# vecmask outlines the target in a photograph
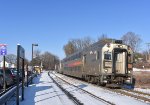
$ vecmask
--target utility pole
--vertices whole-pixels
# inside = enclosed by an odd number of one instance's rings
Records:
[[[146,60],[150,60],[150,43],[146,43],[147,45],[148,50],[148,54],[146,56]]]

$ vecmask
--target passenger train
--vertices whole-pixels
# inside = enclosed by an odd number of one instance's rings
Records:
[[[72,76],[78,78],[84,79],[86,81],[98,84],[104,86],[112,87],[116,87],[129,86],[133,88],[134,83],[133,80],[132,70],[133,56],[133,52],[130,46],[123,44],[121,40],[112,40],[111,42],[107,43],[103,42],[105,41],[100,41],[95,43],[88,47],[75,53],[68,56],[61,61],[60,68],[60,72],[66,75]]]

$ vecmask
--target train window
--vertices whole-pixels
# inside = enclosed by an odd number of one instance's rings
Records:
[[[68,70],[68,68],[66,67],[64,67],[64,70]]]
[[[105,53],[104,54],[104,59],[107,60],[111,60],[111,53],[107,52]]]
[[[75,66],[74,68],[75,72],[77,69]]]
[[[81,58],[81,53],[79,53],[79,58]]]
[[[77,59],[77,53],[75,56],[75,59]]]
[[[81,66],[78,66],[78,70],[81,70]]]
[[[78,66],[74,67],[77,69],[75,70],[78,70]]]
[[[80,66],[78,66],[78,70],[80,70]]]
[[[131,54],[128,54],[128,63],[132,63],[133,62]]]
[[[79,58],[79,54],[77,54],[77,60]]]
[[[73,67],[73,70],[76,71],[76,67]]]
[[[99,51],[96,51],[96,60],[100,59],[99,58]]]

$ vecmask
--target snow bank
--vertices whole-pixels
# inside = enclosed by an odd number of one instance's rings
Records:
[[[140,91],[141,92],[150,94],[150,89],[146,89],[136,88],[133,90]]]
[[[143,69],[133,68],[133,71],[145,71],[150,72],[150,69]]]

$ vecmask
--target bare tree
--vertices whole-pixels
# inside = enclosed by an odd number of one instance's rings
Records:
[[[59,58],[58,57],[54,55],[49,52],[44,52],[42,55],[39,50],[38,50],[34,51],[34,52],[36,56],[37,57],[33,58],[33,60],[29,63],[32,64],[34,66],[41,66],[41,62],[43,64],[43,68],[46,69],[54,69],[55,68],[55,64],[58,64],[59,62]]]
[[[137,52],[140,46],[141,40],[141,39],[138,34],[136,34],[133,32],[128,32],[124,35],[123,35],[121,39],[123,40],[123,43],[128,45],[132,48],[134,52]]]
[[[77,51],[78,50],[83,49],[83,40],[79,39],[72,39],[71,41]]]
[[[40,57],[37,57],[33,59],[30,63],[32,66],[40,66],[41,62],[41,61]]]
[[[54,55],[49,52],[45,52],[45,53],[41,55],[41,58],[43,65],[45,69],[54,69],[55,68],[55,64],[58,64],[59,62],[59,58],[58,57]]]
[[[24,64],[26,65],[29,64],[29,61],[26,57],[24,60]]]
[[[65,45],[64,45],[63,49],[64,49],[66,56],[67,56],[75,52],[76,51],[76,47],[74,45],[72,41],[70,41]]]
[[[109,39],[108,38],[106,34],[102,34],[98,39],[98,41]]]
[[[109,43],[112,42],[113,39],[109,38],[108,38],[106,34],[102,34],[98,39],[98,41],[105,44],[105,43]]]
[[[144,51],[143,52],[143,60],[145,61],[149,60],[149,58],[148,54],[149,54],[147,50],[146,50]]]
[[[13,54],[9,54],[7,55],[6,56],[6,61],[10,63],[11,64],[16,64],[16,60],[17,56]]]
[[[89,47],[91,45],[95,42],[92,38],[89,37],[85,37],[83,40],[83,48]]]
[[[41,51],[39,50],[34,50],[33,54],[33,58],[31,62],[30,63],[31,65],[36,66],[40,66],[41,62],[41,57],[40,59]]]
[[[69,40],[67,44],[66,45],[65,44],[63,48],[66,55],[67,56],[74,53],[75,52],[79,50],[81,50],[87,47],[88,47],[95,42],[92,38],[88,37],[86,37],[82,39],[73,39]]]
[[[39,50],[34,50],[33,54],[33,58],[39,57],[41,53],[41,51]]]

